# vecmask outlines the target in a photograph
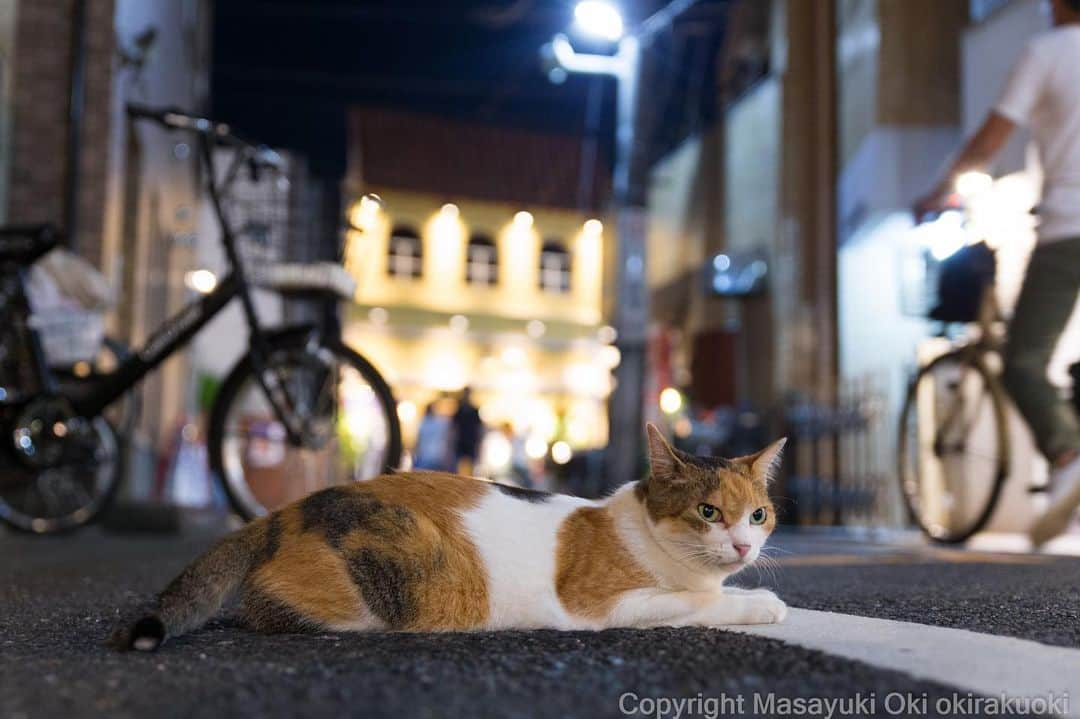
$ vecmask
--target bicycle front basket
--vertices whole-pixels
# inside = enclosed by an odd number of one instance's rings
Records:
[[[984,241],[962,248],[940,264],[937,279],[937,303],[928,315],[930,319],[943,322],[958,323],[971,323],[977,320],[985,290],[994,282],[996,271],[995,254]]]

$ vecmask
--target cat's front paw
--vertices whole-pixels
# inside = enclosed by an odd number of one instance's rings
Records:
[[[719,627],[735,625],[748,625],[775,624],[784,621],[787,615],[787,605],[770,591],[761,590],[750,593],[728,594],[699,614],[692,623],[707,626]]]
[[[746,624],[776,624],[781,623],[786,619],[788,612],[787,605],[772,592],[763,592],[752,596],[752,600],[747,603],[747,618]]]

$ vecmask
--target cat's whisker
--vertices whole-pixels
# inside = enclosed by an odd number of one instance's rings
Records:
[[[778,578],[778,570],[781,568],[779,564],[774,558],[767,556],[762,556],[758,558],[762,561],[761,565],[762,573],[768,575],[770,583],[775,586],[779,583]]]

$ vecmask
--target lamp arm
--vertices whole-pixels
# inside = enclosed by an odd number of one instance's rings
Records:
[[[559,67],[569,73],[618,76],[624,72],[625,64],[621,55],[610,56],[576,53],[566,35],[560,33],[553,38],[550,45],[553,57]]]

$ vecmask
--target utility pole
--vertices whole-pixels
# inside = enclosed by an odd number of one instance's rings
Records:
[[[617,332],[616,344],[622,360],[614,372],[616,385],[609,402],[609,442],[605,459],[605,484],[608,489],[638,478],[639,463],[644,453],[643,410],[648,348],[649,300],[646,273],[647,185],[648,164],[646,143],[641,135],[638,95],[641,71],[641,53],[658,33],[670,27],[675,19],[695,4],[698,0],[675,0],[646,20],[633,32],[624,34],[622,20],[615,8],[600,0],[582,0],[574,14],[583,31],[618,43],[614,56],[576,53],[566,35],[558,34],[542,52],[553,82],[569,73],[608,75],[617,82],[617,104],[613,197],[617,236],[616,302],[612,324]]]

